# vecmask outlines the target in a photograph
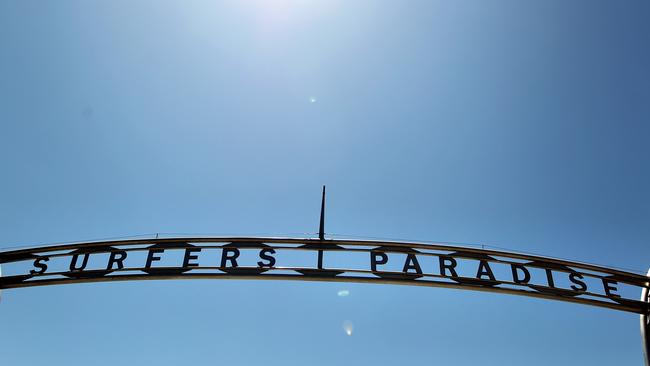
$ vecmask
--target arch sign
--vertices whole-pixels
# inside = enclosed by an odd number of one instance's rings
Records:
[[[519,295],[585,304],[640,314],[643,342],[648,347],[648,340],[645,336],[648,326],[650,278],[642,275],[594,265],[531,255],[448,245],[398,242],[282,238],[187,238],[108,241],[51,246],[0,252],[0,264],[3,270],[0,280],[0,289],[5,289],[73,283],[138,280],[185,279],[238,279],[328,281],[394,284],[464,289]]]
[[[639,293],[648,287],[649,278],[642,275],[598,266],[536,256],[490,250],[442,245],[396,242],[262,238],[175,238],[169,239],[130,240],[73,244],[0,252],[0,259],[4,272],[0,280],[0,289],[73,283],[154,279],[178,279],[223,278],[366,282],[454,288],[504,293],[580,303],[646,315],[650,310],[649,302],[639,301]]]
[[[303,238],[193,237],[121,240],[58,245],[0,252],[0,290],[27,287],[75,283],[136,280],[189,279],[243,279],[321,281],[393,284],[461,289],[518,295],[583,304],[640,314],[646,365],[650,366],[648,358],[650,318],[650,277],[607,267],[526,254],[448,245],[384,241],[336,240],[325,239],[324,229],[325,189],[324,186],[318,239]]]

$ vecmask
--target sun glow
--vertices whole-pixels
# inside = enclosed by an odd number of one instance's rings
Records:
[[[299,27],[321,16],[326,15],[334,9],[337,1],[295,0],[258,0],[245,2],[247,10],[252,11],[258,24],[266,30],[272,30]]]

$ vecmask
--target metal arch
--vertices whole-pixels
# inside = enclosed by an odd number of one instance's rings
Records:
[[[622,283],[640,288],[645,291],[647,300],[648,277],[642,275],[600,266],[533,255],[447,245],[400,242],[347,240],[329,240],[298,238],[269,238],[247,237],[220,238],[216,237],[181,237],[175,238],[125,240],[68,244],[0,252],[0,263],[26,262],[32,269],[26,273],[0,277],[0,290],[4,289],[72,283],[136,280],[179,279],[240,279],[285,280],[374,283],[438,287],[511,294],[585,304],[640,314],[645,317],[647,326],[648,302],[584,291],[574,291],[554,286],[551,278],[548,285],[544,285],[493,278],[486,279],[431,273],[388,270],[327,267],[323,265],[323,253],[330,252],[359,253],[392,256],[396,253],[410,257],[436,257],[512,266],[523,266],[540,271],[579,275],[602,281]],[[125,267],[113,268],[110,261],[107,269],[85,269],[88,256],[95,254],[115,256],[119,253],[141,252],[160,253],[166,250],[190,251],[196,249],[228,250],[275,249],[318,253],[317,265],[313,267],[291,267],[270,265],[266,267],[224,265],[224,261],[218,266],[193,265],[172,267]],[[57,258],[72,257],[70,271],[38,272],[38,258]],[[83,269],[74,271],[79,256],[83,256]]]
[[[648,277],[644,275],[603,266],[542,256],[494,250],[434,243],[426,243],[391,241],[353,240],[343,240],[331,239],[323,240],[308,238],[251,237],[174,237],[176,238],[136,239],[87,242],[55,245],[40,247],[36,247],[0,252],[0,263],[14,262],[18,260],[6,260],[9,258],[44,252],[57,252],[67,250],[104,248],[108,246],[191,243],[273,243],[302,244],[315,247],[324,245],[329,246],[343,245],[358,246],[372,246],[411,249],[423,249],[480,254],[491,256],[497,256],[523,260],[542,261],[561,266],[572,266],[589,270],[626,276],[643,281],[647,281]],[[182,244],[175,248],[183,248]]]

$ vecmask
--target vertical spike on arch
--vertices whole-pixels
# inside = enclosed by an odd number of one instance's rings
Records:
[[[325,232],[325,227],[324,229],[325,223],[325,197],[326,187],[327,186],[323,185],[322,192],[322,198],[320,216],[319,235],[319,239],[321,240],[325,240],[325,236],[324,238]]]

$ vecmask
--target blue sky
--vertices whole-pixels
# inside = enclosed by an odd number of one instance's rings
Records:
[[[409,1],[58,1],[4,0],[0,4],[0,248],[154,233],[303,235],[317,231],[320,185],[328,184],[328,233],[482,244],[644,271],[650,266],[650,146],[650,123],[650,4],[645,1]],[[305,283],[221,281],[171,281],[59,286],[6,291],[0,304],[2,364],[147,364],[210,363],[296,365],[436,363],[526,365],[638,365],[642,363],[637,316],[603,309],[502,295],[410,287]],[[341,326],[347,319],[355,324],[353,335],[347,337]],[[336,296],[341,288],[351,291],[348,297]]]

